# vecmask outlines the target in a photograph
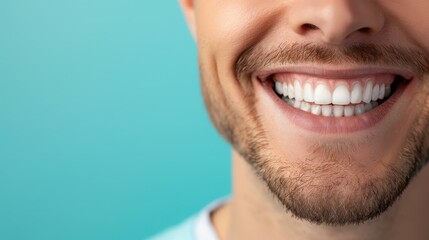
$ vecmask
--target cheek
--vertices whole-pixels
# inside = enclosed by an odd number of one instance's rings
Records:
[[[428,10],[429,8],[429,1],[425,0],[394,0],[396,1],[388,0],[384,0],[380,2],[383,6],[383,7],[389,15],[391,19],[392,24],[399,27],[401,31],[403,31],[412,42],[422,48],[427,52],[429,52],[429,28],[426,26],[429,26]]]
[[[197,37],[201,69],[200,70],[204,76],[202,80],[206,89],[206,102],[212,103],[212,110],[211,117],[219,129],[225,128],[221,122],[229,122],[233,121],[230,112],[233,112],[240,116],[244,116],[249,110],[248,104],[244,99],[245,95],[234,73],[233,67],[240,53],[250,45],[247,35],[255,32],[250,28],[255,25],[252,12],[257,12],[258,4],[251,5],[249,0],[249,3],[225,0],[216,1],[212,0],[198,2],[197,11]],[[258,1],[260,5],[263,1]]]
[[[210,48],[211,52],[217,56],[233,58],[262,38],[266,33],[272,27],[272,23],[280,11],[284,10],[284,6],[278,4],[285,1],[277,0],[228,0],[212,1],[208,0],[203,2],[198,6],[197,23],[197,27],[198,31],[197,36],[199,43],[207,48]]]
[[[269,31],[273,26],[272,22],[276,19],[280,10],[284,10],[284,6],[280,6],[278,2],[285,2],[282,0],[221,0],[217,1],[211,0],[201,1],[197,7],[197,38],[199,50],[200,60],[203,64],[206,77],[205,81],[215,81],[206,85],[223,101],[227,103],[233,112],[237,113],[241,116],[249,115],[251,105],[248,100],[248,94],[253,93],[250,78],[247,78],[243,81],[239,81],[236,76],[234,67],[238,59],[241,54],[266,36],[266,31]]]

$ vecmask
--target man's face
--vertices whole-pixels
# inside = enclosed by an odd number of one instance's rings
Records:
[[[288,211],[301,218],[318,223],[336,224],[357,223],[375,217],[389,207],[405,188],[412,177],[425,163],[429,144],[429,35],[427,11],[429,2],[425,0],[373,0],[334,0],[298,0],[208,0],[200,1],[182,0],[189,18],[196,31],[203,93],[209,113],[217,129],[250,164]]]

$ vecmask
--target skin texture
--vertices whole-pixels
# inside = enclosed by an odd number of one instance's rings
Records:
[[[181,0],[181,5],[198,46],[202,91],[209,114],[216,128],[233,147],[234,177],[234,189],[231,201],[213,214],[213,221],[220,239],[429,239],[429,232],[423,223],[429,221],[429,208],[426,203],[429,199],[427,156],[429,144],[429,35],[427,13],[429,2],[421,0],[405,1],[302,0],[298,1],[270,0],[207,0],[203,1]],[[315,132],[299,127],[268,95],[264,83],[254,76],[263,70],[289,66],[332,70],[367,69],[399,69],[413,76],[384,118],[373,126],[354,132],[342,131],[331,133],[331,128],[342,129],[334,120],[324,131]]]

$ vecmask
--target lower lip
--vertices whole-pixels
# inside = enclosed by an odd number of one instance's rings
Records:
[[[415,81],[412,80],[406,83],[401,82],[396,90],[388,99],[378,106],[373,109],[358,116],[346,117],[327,117],[315,115],[295,108],[289,105],[276,95],[273,89],[273,83],[268,81],[261,82],[260,80],[255,80],[265,91],[276,105],[280,108],[282,113],[294,124],[304,129],[314,132],[328,134],[333,134],[350,133],[369,129],[384,119],[393,108],[398,100],[409,86]]]

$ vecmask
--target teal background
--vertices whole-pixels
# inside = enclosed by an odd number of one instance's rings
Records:
[[[211,200],[230,193],[230,155],[228,145],[219,137],[209,121],[200,95],[195,44],[187,30],[177,1],[89,0],[0,0],[0,240],[41,239],[143,239],[175,223],[196,212]]]

